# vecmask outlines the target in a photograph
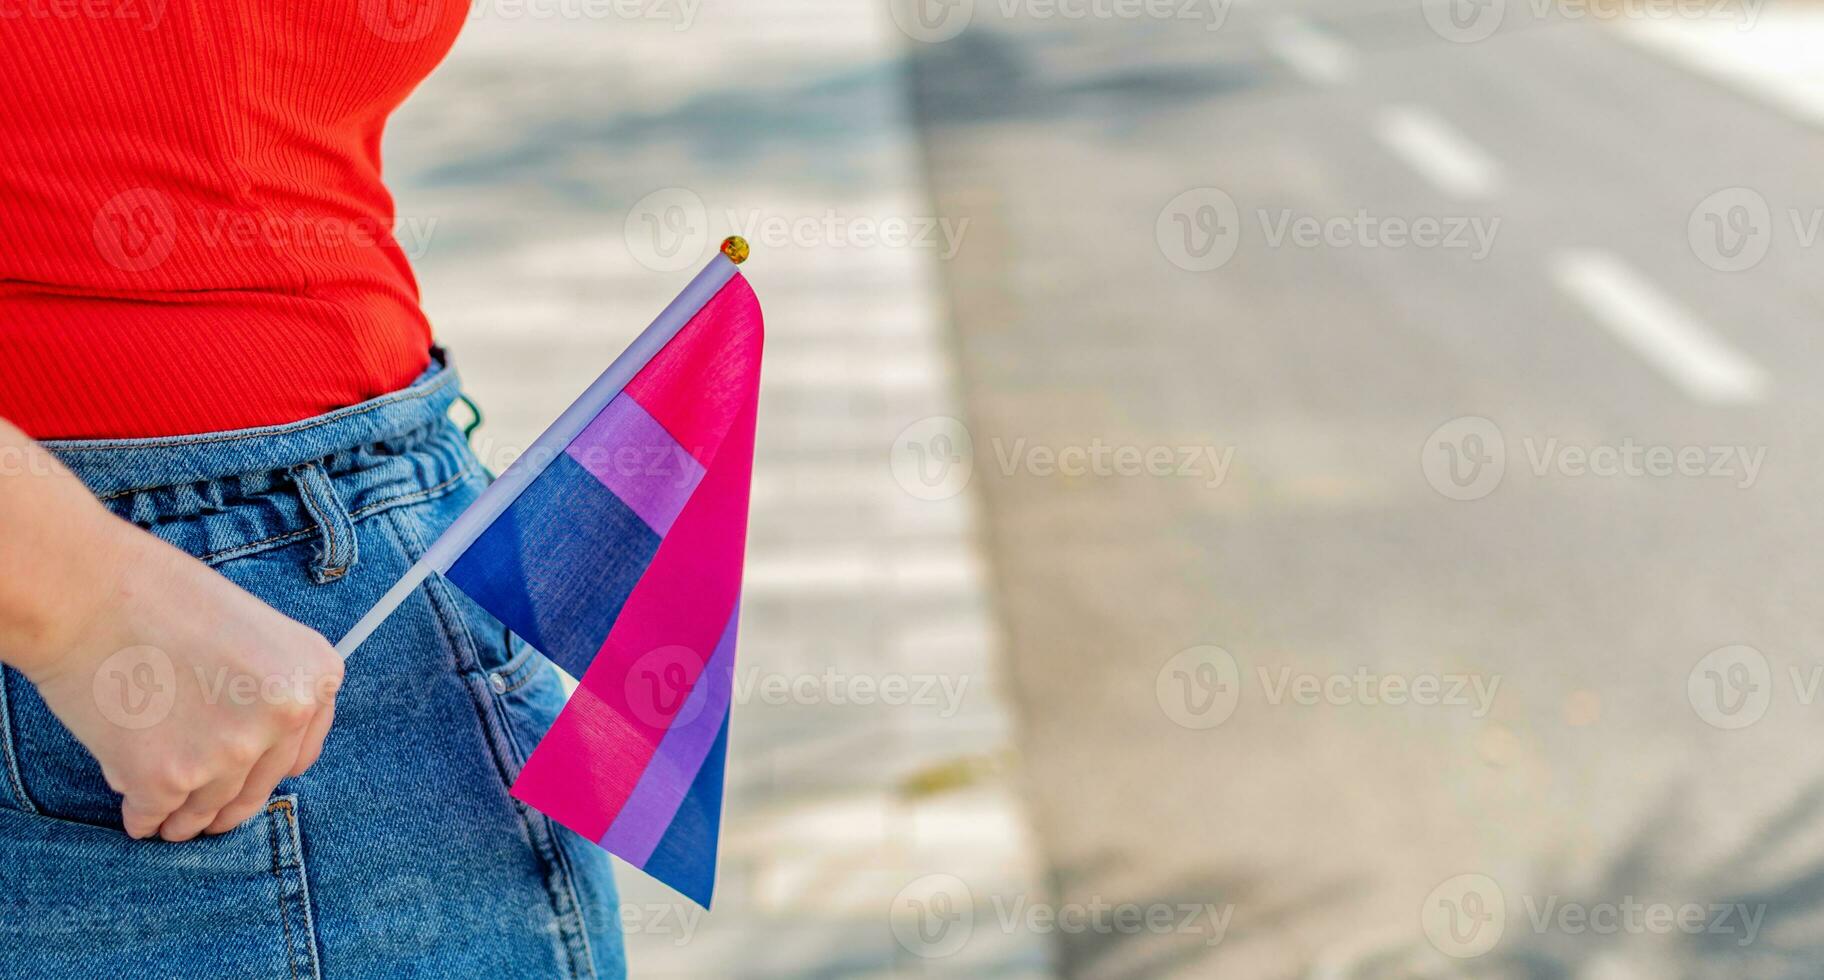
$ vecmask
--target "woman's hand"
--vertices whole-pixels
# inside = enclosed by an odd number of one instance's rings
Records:
[[[107,513],[69,473],[21,434],[0,422],[0,464],[10,445],[35,465],[0,467],[0,584],[0,656],[36,686],[50,708],[99,761],[109,785],[123,795],[122,818],[128,835],[177,841],[230,829],[260,811],[281,778],[305,772],[321,752],[343,671],[343,661],[322,636],[282,615],[196,560]]]

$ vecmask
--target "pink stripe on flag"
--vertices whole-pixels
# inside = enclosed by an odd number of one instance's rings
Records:
[[[722,639],[622,810],[599,844],[637,866],[644,866],[665,834],[715,742],[731,703],[734,656],[739,617],[739,607],[730,616]]]
[[[566,448],[566,453],[623,501],[660,536],[665,535],[704,475],[703,466],[631,397],[624,393],[617,395]]]
[[[762,322],[757,300],[745,278],[737,273],[699,314],[628,383],[623,391],[633,398],[681,444],[707,466],[743,408],[747,389],[735,381],[759,369]]]
[[[601,840],[628,800],[686,698],[634,700],[645,681],[631,672],[636,664],[672,649],[680,653],[668,661],[673,691],[689,691],[717,646],[739,597],[757,402],[756,361],[742,366],[743,377],[698,381],[698,390],[725,386],[744,392],[746,406],[733,423],[716,460],[663,541],[570,702],[533,753],[514,785],[512,794],[591,840]]]

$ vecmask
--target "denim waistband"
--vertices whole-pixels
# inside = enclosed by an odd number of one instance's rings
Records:
[[[114,512],[211,564],[317,536],[322,542],[315,566],[319,581],[337,578],[355,562],[353,523],[384,509],[437,495],[476,475],[478,464],[447,412],[461,392],[457,375],[439,351],[432,366],[410,387],[300,422],[247,429],[147,439],[50,441],[44,444]]]
[[[99,497],[105,498],[136,490],[221,479],[260,470],[283,469],[366,443],[403,435],[444,417],[460,391],[456,374],[439,353],[432,366],[411,385],[395,392],[303,421],[280,425],[188,435],[139,439],[50,441],[43,443]]]

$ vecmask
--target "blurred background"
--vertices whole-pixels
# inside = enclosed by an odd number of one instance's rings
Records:
[[[1824,977],[1824,788],[1810,742],[1824,714],[1818,507],[1824,187],[1824,5],[1755,0],[476,0],[463,39],[388,132],[387,169],[433,322],[487,416],[477,446],[498,470],[580,391],[731,233],[748,237],[768,334],[720,885],[712,914],[627,870],[622,914],[636,977]]]

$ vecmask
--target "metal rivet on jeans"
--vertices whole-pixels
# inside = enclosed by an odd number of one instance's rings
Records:
[[[492,673],[489,677],[490,686],[498,694],[504,694],[507,690],[507,683],[504,677],[498,673]]]

